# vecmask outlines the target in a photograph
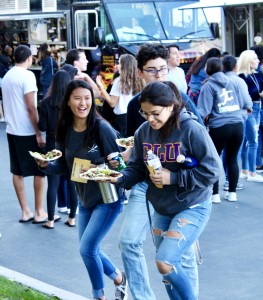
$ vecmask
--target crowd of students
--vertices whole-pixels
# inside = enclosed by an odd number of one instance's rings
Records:
[[[119,61],[118,76],[112,83],[111,91],[107,90],[99,76],[94,80],[86,73],[88,61],[83,50],[77,49],[69,50],[65,63],[45,87],[45,96],[37,110],[37,89],[34,74],[28,70],[32,63],[32,54],[29,48],[23,45],[17,47],[14,52],[15,65],[4,77],[2,82],[3,100],[13,182],[22,213],[20,222],[41,223],[45,229],[54,229],[54,223],[61,219],[55,212],[56,200],[60,193],[58,184],[67,182],[64,194],[69,196],[70,214],[64,225],[74,228],[77,205],[79,210],[78,222],[80,253],[90,278],[94,299],[106,300],[104,274],[115,283],[115,300],[127,299],[127,283],[134,299],[155,300],[155,296],[151,288],[143,247],[147,229],[151,228],[156,249],[155,263],[164,283],[169,299],[199,299],[198,274],[194,246],[209,220],[212,202],[220,203],[219,180],[223,156],[226,178],[225,188],[226,192],[225,199],[231,202],[237,201],[236,189],[245,188],[239,182],[239,177],[256,182],[263,182],[263,177],[258,173],[263,169],[261,157],[262,131],[260,118],[262,114],[263,78],[257,54],[258,49],[246,50],[241,54],[238,63],[232,55],[222,55],[216,47],[209,50],[193,64],[186,75],[180,67],[180,57],[179,46],[172,44],[166,47],[158,43],[142,45],[135,58],[128,54],[121,55]],[[113,152],[119,152],[128,166],[121,172],[123,177],[110,180],[117,188],[117,202],[105,205],[98,183],[70,181],[75,157],[90,162],[89,169],[105,162],[112,168],[117,164],[109,158]],[[109,256],[102,251],[101,243],[122,210],[127,189],[131,189],[118,241],[124,272],[114,265]],[[34,176],[35,206],[34,212],[29,208],[23,182],[26,176]],[[62,157],[52,162],[32,158],[27,151],[46,152],[55,148],[61,151]],[[162,167],[150,174],[146,166],[147,150],[152,150],[160,159]],[[134,136],[134,146],[124,151],[114,142],[119,135],[123,137]],[[103,118],[98,111],[95,100],[99,96],[112,107],[111,116],[103,111]],[[180,155],[193,158],[198,162],[192,167],[185,167],[176,160]],[[47,178],[47,214],[44,208],[45,175]],[[238,156],[242,156],[242,171],[239,172]],[[47,52],[44,58],[51,62]],[[258,147],[258,136],[261,142]],[[46,139],[42,138],[45,131]]]

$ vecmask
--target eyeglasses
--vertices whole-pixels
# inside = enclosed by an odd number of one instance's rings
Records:
[[[169,69],[167,68],[160,68],[162,69],[157,70],[159,69],[143,69],[143,71],[147,72],[149,76],[156,76],[159,72],[162,75],[167,75],[169,73]]]
[[[163,111],[165,108],[164,106],[159,112],[155,113],[148,113],[144,112],[141,108],[139,111],[140,115],[144,118],[147,119],[151,116],[154,118],[152,119],[157,119]]]

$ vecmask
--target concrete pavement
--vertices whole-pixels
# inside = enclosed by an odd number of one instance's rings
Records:
[[[244,190],[238,192],[238,203],[229,203],[223,199],[224,192],[221,187],[222,203],[214,206],[211,218],[207,227],[199,240],[204,262],[199,266],[200,286],[200,300],[258,300],[263,299],[263,288],[262,284],[263,270],[263,258],[261,254],[263,246],[262,216],[263,212],[263,184],[247,182],[242,180],[245,186]],[[92,298],[91,287],[86,270],[80,258],[78,246],[78,235],[77,228],[70,228],[64,225],[63,221],[67,217],[61,214],[63,220],[55,225],[55,229],[50,231],[44,229],[39,225],[34,225],[30,223],[22,224],[18,222],[20,218],[20,210],[12,184],[12,179],[9,169],[9,158],[4,128],[4,124],[0,123],[0,196],[0,231],[2,235],[0,242],[0,274],[5,273],[12,277],[12,271],[25,275],[28,282],[38,283],[48,292],[56,289],[71,293],[70,298],[60,298],[72,300]],[[156,295],[157,300],[164,300],[168,298],[154,263],[154,248],[150,234],[148,234],[144,247],[147,259],[152,287]],[[122,213],[103,243],[103,248],[117,266],[122,269],[121,259],[117,244],[118,232],[123,217]],[[33,208],[32,178],[26,178],[26,190],[31,209]],[[109,300],[113,299],[114,287],[111,281],[106,278],[105,282],[106,286],[105,290]]]

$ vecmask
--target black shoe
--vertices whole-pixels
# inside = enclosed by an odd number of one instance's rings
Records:
[[[256,167],[256,172],[261,173],[263,172],[263,165]]]

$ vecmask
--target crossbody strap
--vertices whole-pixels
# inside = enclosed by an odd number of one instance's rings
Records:
[[[154,246],[155,244],[154,236],[154,232],[153,228],[151,215],[150,210],[149,201],[146,197],[146,203],[147,211],[149,222],[151,234],[153,242]]]
[[[53,77],[54,74],[53,61],[51,56],[50,55],[51,65],[51,73]]]

